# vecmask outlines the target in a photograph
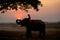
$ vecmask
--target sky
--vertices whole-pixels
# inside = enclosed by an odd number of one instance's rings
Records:
[[[9,10],[3,14],[2,15],[0,11],[0,23],[15,23],[16,19],[20,17],[22,19],[27,18],[27,14],[30,14],[31,15],[31,19],[37,20],[41,20],[45,22],[60,22],[60,0],[39,0],[42,2],[43,6],[44,7],[40,7],[39,5],[38,9],[39,7],[39,11],[37,13],[34,9],[30,9],[29,8],[28,13],[24,11],[20,10],[17,11],[13,10]]]

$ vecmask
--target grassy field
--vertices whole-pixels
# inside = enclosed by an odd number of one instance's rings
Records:
[[[0,24],[0,40],[26,40],[26,28],[24,27],[22,27],[16,24],[11,23],[7,24],[2,24],[4,23]],[[46,24],[46,40],[60,40],[60,24]],[[37,31],[32,31],[32,37],[34,37],[29,39],[32,40],[39,40],[38,35],[39,37],[39,32]]]

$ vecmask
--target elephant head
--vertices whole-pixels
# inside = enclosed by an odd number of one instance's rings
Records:
[[[23,26],[29,26],[30,24],[30,18],[31,20],[30,14],[28,14],[28,18],[24,18],[23,20],[20,20],[20,18],[16,20],[16,23]]]
[[[23,26],[27,26],[29,22],[29,20],[30,19],[26,18],[22,20],[18,19],[17,18],[16,23]]]
[[[22,19],[17,19],[16,22],[18,24],[20,24],[21,20]]]

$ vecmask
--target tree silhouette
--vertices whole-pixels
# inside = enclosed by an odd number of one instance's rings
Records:
[[[38,5],[41,5],[42,7],[41,1],[37,0],[0,0],[0,12],[2,10],[12,10],[10,9],[15,10],[13,9],[17,10],[20,9],[24,10],[28,9],[33,8],[37,11],[38,11]],[[3,11],[3,12],[4,12],[5,11]]]

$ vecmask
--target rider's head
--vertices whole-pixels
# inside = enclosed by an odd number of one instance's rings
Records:
[[[28,14],[28,19],[31,19],[30,14]]]

